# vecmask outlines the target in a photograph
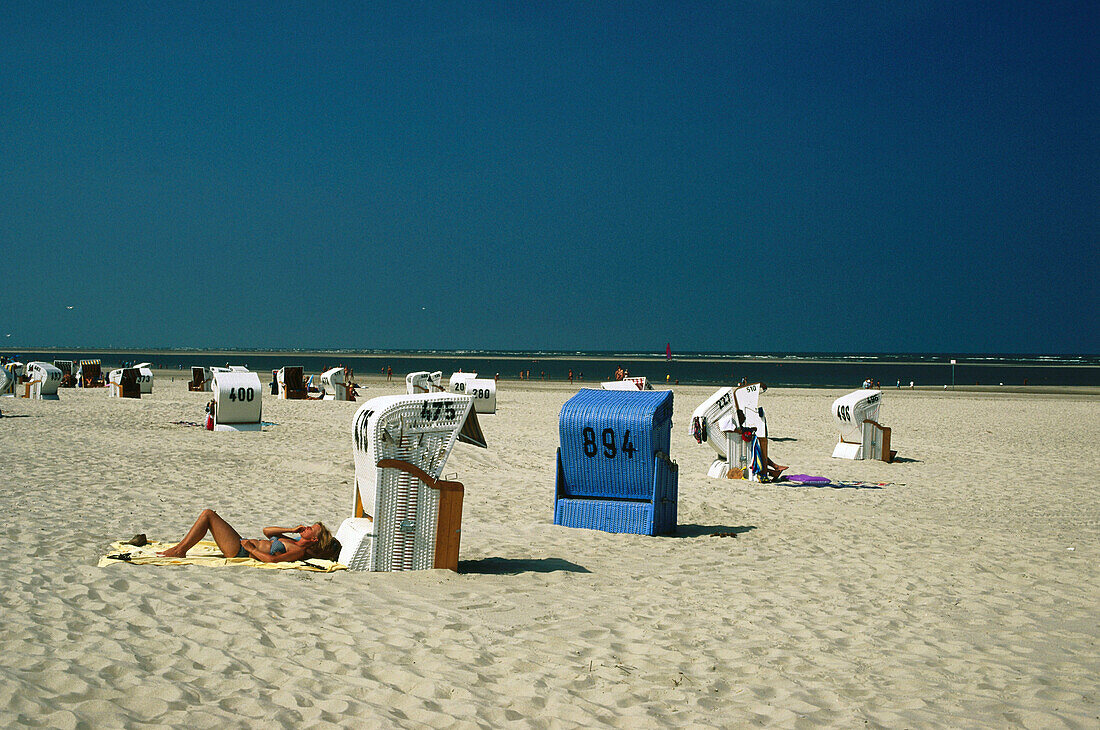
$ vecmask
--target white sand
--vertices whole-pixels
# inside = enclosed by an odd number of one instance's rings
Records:
[[[207,394],[186,392],[184,374],[159,372],[153,394],[138,401],[109,399],[104,390],[62,390],[60,403],[0,399],[0,513],[0,587],[0,727],[240,726],[461,727],[538,726],[707,727],[1098,727],[1100,604],[1097,476],[1100,472],[1100,397],[887,391],[883,415],[904,463],[834,461],[829,405],[840,391],[771,389],[763,398],[773,436],[771,456],[796,472],[892,484],[880,489],[828,489],[722,482],[704,476],[712,453],[685,432],[689,414],[713,389],[677,386],[673,455],[680,465],[679,536],[651,538],[554,527],[551,523],[558,410],[573,391],[565,384],[501,383],[498,414],[481,418],[491,449],[457,446],[447,469],[466,484],[460,574],[438,571],[399,574],[274,572],[236,568],[94,566],[111,541],[142,532],[159,539],[178,538],[203,507],[213,507],[249,536],[266,525],[323,519],[334,529],[350,510],[352,403],[279,401],[265,394],[264,419],[277,423],[262,434],[215,434],[169,422],[201,419]],[[365,397],[401,391],[395,382],[370,381]]]

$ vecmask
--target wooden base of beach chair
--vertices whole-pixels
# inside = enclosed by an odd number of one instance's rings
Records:
[[[433,567],[457,571],[461,531],[461,520],[464,486],[458,482],[439,480],[435,479],[418,467],[408,462],[396,459],[382,459],[376,463],[379,468],[392,468],[411,475],[430,488],[440,492]],[[357,497],[357,512],[363,509]]]

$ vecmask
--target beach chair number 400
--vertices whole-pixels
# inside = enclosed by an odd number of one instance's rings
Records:
[[[253,388],[238,387],[234,389],[230,389],[228,394],[229,400],[233,401],[250,402],[254,400],[255,394]]]
[[[594,429],[590,427],[584,427],[582,434],[582,445],[585,456],[592,458],[597,456],[599,452]],[[617,453],[615,434],[613,428],[606,428],[602,431],[601,438],[603,453],[606,458],[612,459],[616,457]],[[630,439],[630,430],[628,429],[624,432],[621,450],[628,458],[632,459],[636,450]]]

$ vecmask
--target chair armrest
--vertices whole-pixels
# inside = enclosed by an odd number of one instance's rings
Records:
[[[382,459],[377,462],[377,468],[392,468],[413,476],[431,488],[440,491],[451,491],[464,492],[464,487],[460,482],[437,480],[418,467],[406,461],[395,459]]]

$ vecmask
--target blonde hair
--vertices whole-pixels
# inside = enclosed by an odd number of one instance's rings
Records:
[[[318,522],[319,530],[316,536],[316,541],[314,545],[310,546],[309,551],[315,557],[334,561],[338,559],[341,548],[340,543],[335,538],[326,526],[322,523]]]

